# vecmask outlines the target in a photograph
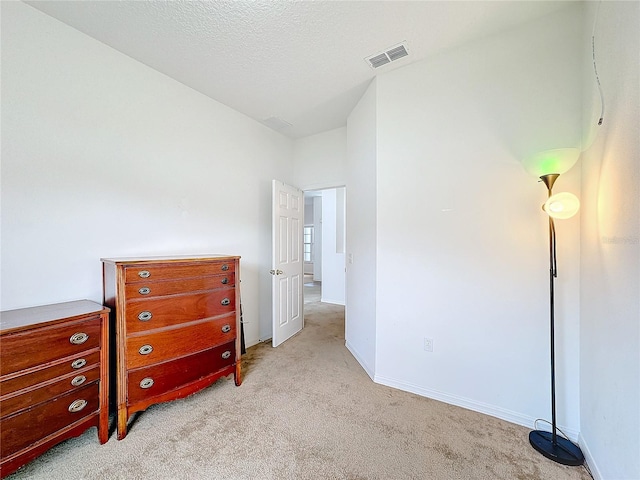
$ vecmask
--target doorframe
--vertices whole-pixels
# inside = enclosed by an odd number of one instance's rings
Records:
[[[304,198],[308,192],[321,192],[327,190],[333,190],[343,188],[345,193],[344,204],[344,210],[343,225],[345,238],[344,253],[345,257],[344,272],[345,285],[344,298],[344,306],[346,310],[347,304],[346,285],[347,263],[347,247],[346,243],[347,231],[346,212],[347,192],[347,185],[331,185],[329,186],[315,186],[312,188],[308,188],[300,187],[303,192]],[[322,275],[321,293],[325,279],[324,272]],[[303,224],[306,224],[306,219],[303,211]],[[303,303],[304,301],[304,287],[303,289]],[[321,242],[325,242],[323,238]],[[322,299],[322,292],[321,297]]]
[[[321,185],[305,186],[297,186],[303,193],[303,197],[306,192],[327,190],[339,188],[345,188],[345,236],[347,239],[345,242],[345,252],[348,252],[348,236],[346,216],[346,204],[348,201],[348,187],[344,184],[329,184]],[[269,315],[268,335],[259,338],[259,343],[272,341],[272,337],[271,333],[273,320],[272,315]],[[348,305],[348,298],[346,294],[346,284],[347,266],[345,262],[345,300],[344,304],[345,310],[345,316]],[[269,298],[272,298],[271,287],[271,276],[267,272],[265,279],[268,277],[269,293]],[[303,286],[303,300],[302,304],[303,314],[304,315],[304,284]],[[269,265],[271,262],[271,248],[269,251]],[[272,190],[270,182],[269,187],[270,195]],[[303,226],[305,221],[304,216],[304,208],[303,211]],[[345,330],[346,330],[346,319],[345,317]],[[271,237],[272,232],[268,233]],[[274,308],[271,306],[270,311]],[[304,317],[303,318],[303,326],[304,324]],[[267,332],[265,329],[265,335]]]

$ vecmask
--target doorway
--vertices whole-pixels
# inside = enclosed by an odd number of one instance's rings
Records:
[[[303,244],[304,254],[304,303],[321,302],[345,306],[345,288],[346,284],[345,267],[345,231],[346,193],[345,186],[325,189],[305,191]]]

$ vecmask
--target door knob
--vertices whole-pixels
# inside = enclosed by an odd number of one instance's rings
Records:
[[[283,271],[278,269],[276,270],[272,270],[274,269],[270,270],[270,274],[273,275],[280,275],[284,273]]]

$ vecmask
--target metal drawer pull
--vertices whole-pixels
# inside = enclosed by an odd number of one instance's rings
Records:
[[[144,389],[147,389],[153,386],[154,382],[153,378],[147,377],[140,381],[140,387]]]
[[[138,272],[138,276],[141,278],[148,278],[152,275],[151,274],[148,270],[143,270]]]
[[[226,306],[230,304],[230,302],[229,298],[225,298],[221,301],[221,305]]]
[[[140,347],[139,352],[142,355],[146,355],[150,354],[153,350],[153,346],[147,344]]]
[[[229,324],[225,324],[221,329],[223,333],[227,333],[231,331],[231,326]]]
[[[86,377],[83,375],[79,375],[77,376],[71,380],[71,384],[74,386],[78,386],[83,384],[86,380]]]
[[[139,320],[143,321],[147,321],[151,319],[152,317],[152,313],[148,311],[142,311],[138,316]]]
[[[227,271],[229,270],[229,266],[227,264],[223,264],[221,268],[222,271]]]
[[[224,359],[229,359],[231,356],[231,352],[229,351],[224,351],[226,352],[222,353],[221,357]]]
[[[226,285],[227,283],[228,285],[229,279],[226,277],[224,277],[221,281],[221,283]]]
[[[138,292],[142,295],[148,295],[151,291],[152,290],[148,287],[143,287],[138,290]]]
[[[82,410],[86,407],[88,401],[81,399],[73,401],[70,405],[69,404],[68,411],[72,413],[78,412]]]
[[[86,359],[82,358],[74,360],[71,364],[71,367],[74,369],[79,369],[85,366],[87,362]]]
[[[89,335],[83,332],[79,332],[72,335],[69,340],[71,344],[79,345],[84,343],[88,340],[89,336]]]

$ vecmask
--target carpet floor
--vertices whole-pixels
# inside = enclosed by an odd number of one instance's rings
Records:
[[[222,379],[212,386],[188,398],[151,407],[136,418],[126,438],[119,442],[113,434],[105,445],[100,446],[94,428],[55,447],[8,478],[12,480],[183,479],[276,480],[333,479],[354,480],[393,479],[587,480],[591,478],[585,468],[561,466],[542,457],[528,444],[528,429],[495,418],[373,383],[344,346],[344,308],[315,301],[305,304],[305,329],[275,350],[268,342],[251,347],[243,358],[244,379],[241,387],[235,387],[232,377]]]

